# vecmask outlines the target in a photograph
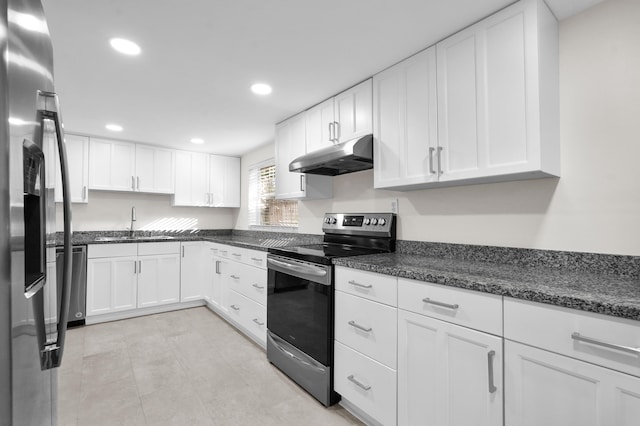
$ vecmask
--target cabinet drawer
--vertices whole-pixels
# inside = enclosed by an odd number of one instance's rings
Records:
[[[92,244],[88,245],[87,254],[87,258],[121,257],[132,256],[137,256],[137,243],[117,243],[115,244]]]
[[[245,249],[245,254],[244,261],[246,264],[264,269],[266,269],[266,264],[267,252],[258,250]]]
[[[475,329],[497,335],[502,335],[502,296],[481,293],[468,290],[446,287],[441,285],[401,278],[398,281],[398,302],[399,308]]]
[[[390,276],[338,266],[335,270],[335,277],[336,289],[338,290],[392,306],[397,306],[397,277]]]
[[[504,332],[505,338],[555,352],[640,377],[640,354],[623,350],[620,346],[640,350],[640,322],[570,309],[509,298],[504,299]],[[595,342],[589,342],[582,339],[595,339]],[[619,347],[612,347],[607,345],[608,343]]]
[[[338,342],[335,342],[334,354],[334,388],[345,399],[383,425],[396,425],[396,393],[397,387],[395,371],[369,358]]]
[[[235,261],[244,263],[245,262],[246,254],[245,250],[242,248],[234,246],[227,246],[226,249],[228,252],[228,258]]]
[[[151,243],[138,243],[138,255],[151,255],[174,254],[180,254],[180,242],[153,242]]]
[[[335,339],[352,348],[391,368],[396,369],[397,327],[397,309],[386,305],[375,302],[340,291],[335,291]]]
[[[266,308],[237,292],[233,290],[229,292],[227,302],[228,313],[231,318],[247,332],[253,337],[266,346]]]

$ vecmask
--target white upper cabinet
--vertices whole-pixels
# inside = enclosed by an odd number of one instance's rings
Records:
[[[334,144],[343,142],[372,133],[372,80],[369,79],[310,109],[305,112],[306,128],[306,152],[312,152]]]
[[[136,145],[135,151],[136,177],[136,191],[151,193],[174,193],[174,179],[175,155],[173,150],[153,147],[154,146]]]
[[[523,0],[448,38],[437,44],[438,124],[440,181],[444,182],[483,178],[487,181],[521,179],[560,175],[558,76],[558,47],[557,20],[541,0]]]
[[[240,158],[215,155],[210,155],[209,178],[210,188],[209,205],[213,207],[231,207],[240,208]]]
[[[541,0],[523,0],[453,35],[437,44],[374,76],[374,187],[403,190],[442,186],[560,176],[558,56],[557,21]]]
[[[374,188],[396,188],[433,182],[437,182],[438,178],[436,167],[434,163],[437,140],[436,58],[435,47],[431,47],[376,75],[373,79],[373,88],[374,114],[373,118],[374,148]]]
[[[176,155],[175,180],[175,190],[172,205],[181,206],[226,207],[240,207],[240,159],[236,157],[230,157],[197,153],[192,152],[178,151]]]
[[[333,184],[332,177],[328,176],[312,175],[290,172],[289,163],[296,158],[306,153],[305,143],[306,139],[305,113],[301,113],[276,125],[275,135],[276,139],[275,150],[276,178],[276,199],[313,199],[330,198],[333,193]]]
[[[89,155],[89,189],[154,193],[173,193],[174,180],[173,176],[175,159],[173,150],[138,144],[94,138],[90,138]]]
[[[89,188],[97,190],[132,191],[135,189],[135,144],[123,142],[107,140],[95,138],[90,138],[89,165]]]
[[[173,205],[178,206],[207,206],[209,199],[209,154],[204,154],[191,152],[177,151],[176,156],[175,185],[175,191],[173,199]]]
[[[89,137],[70,134],[65,134],[65,138],[69,178],[69,185],[71,200],[74,203],[88,203],[89,169]],[[56,147],[56,166],[55,202],[62,202],[62,183],[59,159],[57,152],[57,144]]]

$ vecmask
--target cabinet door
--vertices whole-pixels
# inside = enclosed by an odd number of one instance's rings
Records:
[[[180,301],[180,256],[177,254],[166,254],[168,255],[144,256],[140,256],[138,262],[138,308],[172,303],[176,303]]]
[[[305,145],[306,135],[304,114],[300,114],[277,125],[276,130],[276,197],[281,199],[294,198],[301,198],[305,196],[304,185],[305,174],[293,173],[289,171],[289,163],[294,159],[305,154]]]
[[[208,206],[209,202],[209,155],[189,152],[179,152],[176,152],[175,185],[175,190],[173,200],[173,205],[180,206]]]
[[[68,162],[69,184],[72,203],[88,203],[89,169],[89,137],[66,134],[65,139]],[[56,161],[55,166],[56,170],[55,201],[62,202],[62,183],[59,159],[57,145],[55,145],[56,152],[55,157]]]
[[[203,261],[204,257],[203,252],[203,242],[183,242],[181,245],[181,263],[180,280],[181,284],[180,297],[181,302],[203,299]]]
[[[352,139],[371,134],[373,130],[372,93],[372,80],[369,79],[345,91],[335,97],[334,100],[335,113],[334,111],[335,121],[338,123],[335,130],[338,144]]]
[[[502,425],[503,396],[502,381],[502,342],[501,338],[402,310],[398,310],[398,423],[404,425],[425,424],[429,419],[436,425]]]
[[[505,344],[505,424],[512,426],[538,425],[559,426],[624,426],[636,425],[640,416],[640,378],[628,375],[522,344],[515,343],[507,340]]]
[[[542,171],[553,162],[549,170],[555,173],[559,172],[557,85],[557,61],[557,21],[542,2],[532,1],[518,3],[495,14],[437,44],[438,88],[438,129],[443,173],[439,180],[444,181]],[[553,131],[547,133],[547,122],[552,123]],[[548,158],[544,168],[541,163],[543,154]],[[541,143],[547,147],[543,153]]]
[[[437,162],[437,125],[436,68],[435,47],[431,47],[374,76],[373,82],[374,116],[373,120],[374,146],[374,187],[381,188],[408,187],[438,181]]]
[[[209,199],[211,207],[240,207],[240,158],[212,155],[210,157],[209,177],[210,187],[210,195]]]
[[[135,187],[135,145],[130,143],[90,138],[89,163],[89,189],[121,191],[133,191]]]
[[[306,152],[308,153],[333,145],[332,137],[334,137],[333,130],[335,126],[334,109],[334,99],[331,98],[311,108],[304,113],[305,117],[306,135]]]
[[[87,316],[107,313],[137,308],[137,257],[128,257],[108,258],[88,259],[87,266]]]
[[[154,193],[173,193],[174,181],[174,170],[175,166],[174,151],[165,149],[142,145],[136,145],[136,190],[141,192]]]

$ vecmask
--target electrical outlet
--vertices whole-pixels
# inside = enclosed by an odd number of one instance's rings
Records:
[[[397,214],[398,214],[399,210],[398,201],[398,199],[395,199],[391,200],[391,212]]]

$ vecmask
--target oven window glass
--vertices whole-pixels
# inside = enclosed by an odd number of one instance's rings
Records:
[[[267,324],[269,330],[307,354],[324,365],[329,365],[333,324],[331,311],[332,305],[332,287],[296,277],[270,269],[268,278]]]

